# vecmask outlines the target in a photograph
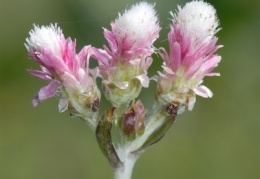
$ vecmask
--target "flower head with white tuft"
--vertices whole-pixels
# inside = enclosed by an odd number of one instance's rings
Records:
[[[142,87],[149,87],[149,79],[147,75],[147,70],[150,66],[152,62],[151,56],[155,50],[153,46],[154,41],[159,37],[160,28],[157,15],[154,9],[154,4],[150,4],[146,2],[140,2],[124,12],[123,14],[119,14],[119,17],[111,23],[112,31],[104,30],[104,35],[108,42],[110,49],[104,45],[104,50],[100,49],[95,49],[95,57],[99,62],[99,67],[101,76],[103,79],[103,83],[107,92],[105,96],[116,106],[119,106],[123,103],[127,103],[137,97]]]
[[[33,100],[33,106],[37,106],[41,102],[56,95],[60,97],[59,109],[61,113],[69,107],[71,114],[76,114],[86,115],[91,111],[96,111],[97,109],[100,97],[100,93],[95,82],[96,76],[95,74],[91,75],[89,67],[89,60],[93,52],[91,46],[85,46],[77,55],[75,51],[76,43],[69,38],[65,39],[61,29],[56,25],[51,24],[50,26],[41,26],[41,27],[34,25],[34,29],[29,32],[30,37],[26,39],[26,47],[29,52],[30,57],[38,63],[42,70],[28,70],[29,73],[34,76],[43,80],[51,81],[48,85],[40,89]]]
[[[217,38],[214,36],[219,29],[217,28],[219,24],[214,7],[209,4],[202,1],[194,1],[187,3],[182,9],[179,5],[177,13],[173,15],[173,19],[168,38],[170,49],[169,55],[164,48],[161,48],[163,52],[161,55],[164,61],[163,67],[164,71],[163,73],[159,73],[157,94],[160,96],[158,99],[165,102],[165,101],[174,103],[178,107],[183,109],[187,105],[189,110],[192,109],[196,100],[195,95],[196,94],[206,98],[208,97],[212,97],[212,93],[206,86],[201,85],[205,76],[219,76],[219,73],[210,73],[217,66],[221,59],[221,57],[214,54],[217,49],[221,47],[220,45],[216,46]]]

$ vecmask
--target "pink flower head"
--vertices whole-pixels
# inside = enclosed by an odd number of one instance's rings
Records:
[[[101,76],[103,79],[103,84],[108,85],[112,85],[121,90],[130,90],[122,93],[130,93],[134,90],[131,89],[131,82],[134,80],[138,80],[142,87],[149,87],[149,79],[147,75],[147,70],[152,62],[151,55],[156,50],[153,46],[154,41],[159,37],[160,28],[158,22],[158,18],[154,9],[154,5],[146,2],[140,2],[124,12],[123,14],[119,14],[119,17],[115,21],[111,23],[112,31],[104,29],[104,35],[108,42],[110,49],[104,45],[104,50],[99,49],[95,49],[95,57],[99,62],[99,67]],[[133,95],[134,97],[127,98],[126,101],[131,101],[140,93],[140,89],[138,86],[138,92]],[[118,101],[116,98],[114,101]]]
[[[111,23],[112,31],[108,31],[107,29],[104,29],[104,35],[108,42],[110,47],[110,51],[105,45],[104,47],[105,51],[99,50],[99,54],[97,51],[97,57],[100,62],[100,67],[102,75],[104,78],[108,79],[111,71],[115,71],[116,74],[119,70],[118,67],[119,63],[123,65],[130,66],[135,66],[135,75],[145,74],[147,69],[151,64],[151,58],[148,58],[154,51],[153,43],[159,36],[160,27],[159,27],[157,15],[153,5],[146,2],[141,2],[133,6],[122,15],[119,12],[119,17],[115,21]],[[142,84],[147,88],[148,84],[147,82]],[[121,79],[121,82],[126,80]],[[141,77],[139,77],[142,83]]]
[[[186,4],[183,8],[179,7],[177,13],[173,15],[173,19],[168,36],[170,51],[169,55],[164,48],[162,48],[163,52],[161,55],[164,61],[163,67],[164,71],[163,73],[159,73],[159,80],[158,80],[160,91],[165,91],[162,93],[171,92],[174,97],[174,102],[179,106],[188,105],[188,109],[191,110],[195,102],[195,97],[194,93],[205,98],[212,97],[212,93],[206,86],[202,85],[202,81],[205,76],[219,76],[219,73],[210,73],[218,64],[221,60],[221,57],[215,54],[216,50],[222,46],[216,46],[217,38],[215,35],[218,30],[217,28],[219,24],[214,7],[209,4],[202,1],[193,1]]]
[[[26,47],[29,52],[30,57],[41,65],[41,70],[28,70],[29,73],[34,76],[43,80],[47,80],[51,81],[48,85],[44,87],[38,92],[33,101],[33,106],[37,105],[42,101],[49,98],[61,93],[60,103],[59,105],[60,111],[66,110],[70,102],[73,107],[81,103],[85,102],[79,100],[86,100],[85,98],[90,97],[93,93],[97,91],[95,81],[96,75],[90,76],[89,67],[89,57],[93,54],[92,50],[90,46],[85,46],[77,55],[75,51],[76,43],[69,38],[65,39],[63,34],[60,28],[56,25],[51,24],[50,26],[40,26],[34,25],[34,29],[30,31],[30,37],[26,39]],[[86,97],[77,99],[76,94],[85,96]]]

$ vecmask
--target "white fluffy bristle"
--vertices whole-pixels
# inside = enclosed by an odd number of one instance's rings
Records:
[[[179,24],[181,28],[191,35],[195,44],[199,43],[204,43],[208,41],[213,38],[215,34],[218,30],[217,28],[219,24],[218,21],[215,8],[211,5],[205,2],[201,1],[194,1],[187,3],[182,9],[179,5],[177,14],[174,15],[174,21]]]
[[[158,30],[159,26],[158,24],[158,20],[156,12],[154,9],[154,4],[150,4],[146,2],[141,2],[137,4],[132,6],[128,11],[127,9],[123,15],[119,14],[119,18],[115,20],[115,31],[120,38],[122,38],[126,35],[133,39],[140,39],[144,38]]]
[[[34,25],[34,29],[32,29],[29,33],[30,37],[26,39],[27,44],[26,45],[27,49],[32,48],[37,50],[43,48],[47,48],[51,50],[53,52],[60,53],[60,40],[62,36],[63,38],[62,30],[55,24],[56,25],[51,24],[50,26],[42,26],[40,27],[36,25]]]

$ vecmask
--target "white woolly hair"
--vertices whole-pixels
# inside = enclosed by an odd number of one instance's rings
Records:
[[[56,25],[58,24],[50,24],[50,26],[42,26],[40,27],[34,24],[34,29],[32,29],[29,33],[30,37],[25,39],[27,44],[24,44],[29,52],[30,47],[31,48],[38,50],[42,48],[47,48],[51,50],[52,52],[56,53],[60,53],[60,41],[63,36],[62,30]]]
[[[141,39],[145,38],[151,34],[155,33],[160,28],[158,24],[158,18],[155,10],[154,9],[155,4],[150,4],[146,2],[140,2],[140,3],[133,5],[130,9],[125,11],[123,15],[122,16],[119,12],[119,17],[115,21],[115,31],[117,35],[121,38],[125,37],[125,35],[129,36],[132,39]]]
[[[194,45],[204,43],[206,43],[211,40],[220,29],[217,29],[219,22],[217,17],[215,8],[211,5],[205,2],[201,1],[193,1],[188,3],[182,8],[178,5],[178,10],[176,14],[173,15],[173,21],[178,24],[179,24],[181,28],[193,38],[193,41]]]

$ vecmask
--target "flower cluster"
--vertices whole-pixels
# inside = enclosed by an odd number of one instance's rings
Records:
[[[216,45],[218,39],[215,35],[219,30],[219,24],[214,7],[202,1],[192,1],[182,7],[178,6],[176,13],[171,13],[172,19],[168,36],[169,52],[163,47],[155,48],[153,44],[159,37],[160,29],[158,16],[155,10],[155,5],[145,2],[138,3],[118,16],[111,24],[111,30],[104,28],[104,36],[108,43],[101,48],[97,48],[90,45],[84,46],[80,52],[76,53],[76,41],[64,37],[61,29],[55,23],[48,26],[35,26],[30,32],[25,44],[31,58],[40,65],[41,70],[27,70],[30,74],[42,80],[50,81],[48,85],[40,89],[33,100],[33,106],[37,106],[40,102],[55,96],[59,98],[59,112],[67,110],[74,116],[84,119],[95,132],[98,143],[102,151],[108,159],[111,166],[116,174],[116,178],[128,179],[131,172],[127,171],[132,169],[136,160],[147,147],[161,140],[176,118],[177,114],[183,112],[186,107],[191,111],[195,103],[197,95],[207,98],[212,97],[212,91],[202,84],[205,76],[219,76],[219,73],[211,73],[222,59],[216,52],[222,45]],[[151,79],[155,79],[157,83],[153,108],[149,113],[140,100],[136,100],[142,88],[147,88]],[[152,63],[152,56],[155,52],[163,59],[162,68],[156,77],[149,78],[147,72]],[[104,95],[113,106],[100,115],[99,108],[101,97],[101,93],[96,83],[96,77],[102,78],[102,91]],[[93,69],[89,68],[90,60],[97,60],[98,66]],[[111,134],[112,126],[116,134],[114,139]]]

